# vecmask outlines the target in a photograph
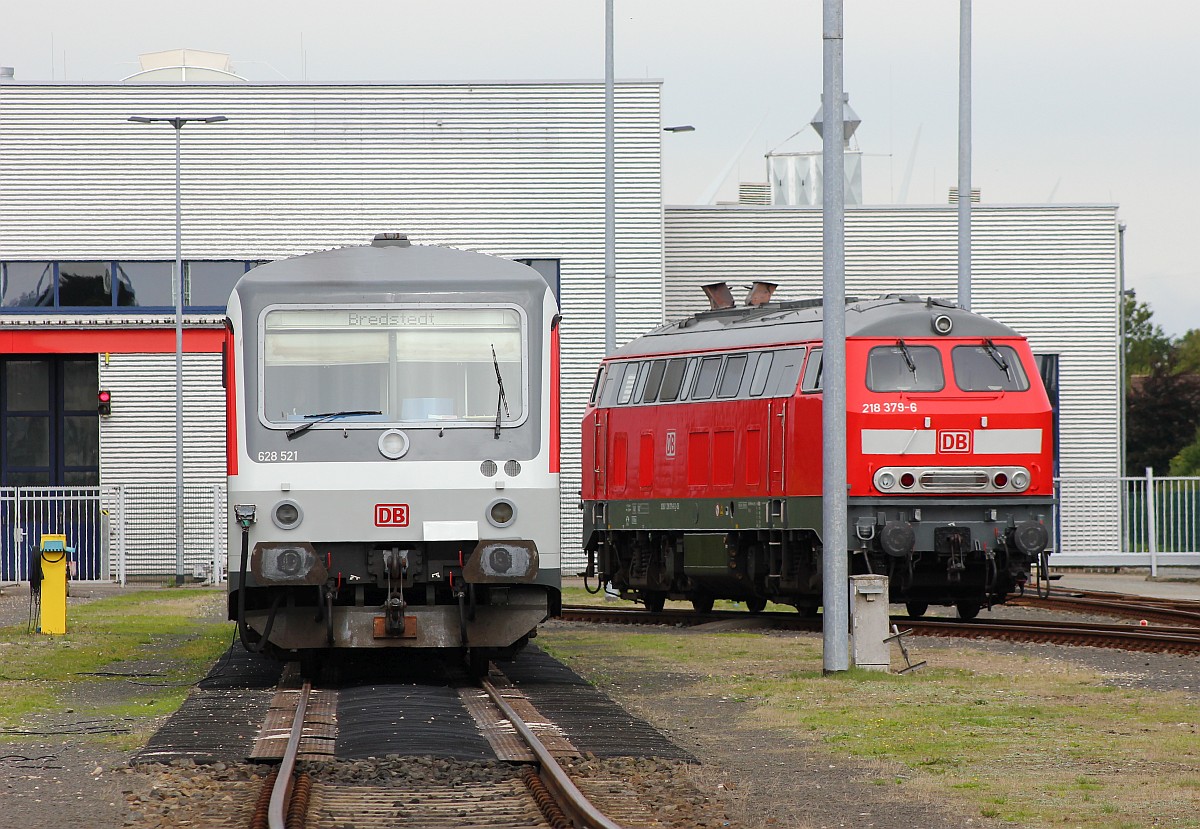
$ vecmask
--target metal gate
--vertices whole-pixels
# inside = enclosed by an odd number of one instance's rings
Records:
[[[0,489],[0,579],[7,581],[25,581],[29,579],[31,561],[36,560],[42,536],[60,534],[66,536],[66,544],[76,550],[70,559],[70,578],[82,580],[108,579],[109,568],[107,515],[101,509],[100,487],[17,487]]]

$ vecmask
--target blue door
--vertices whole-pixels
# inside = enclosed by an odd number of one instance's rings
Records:
[[[99,483],[99,430],[96,406],[97,364],[95,355],[35,355],[5,357],[0,364],[0,485],[9,488],[97,487]],[[100,565],[99,498],[77,492],[7,489],[0,505],[0,579],[27,579],[29,557],[43,534],[66,533],[69,545],[79,550],[75,562],[78,578],[97,578]]]

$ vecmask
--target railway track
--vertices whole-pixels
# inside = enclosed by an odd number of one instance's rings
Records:
[[[1052,588],[1048,597],[1028,596],[1018,596],[1009,600],[1008,605],[1078,613],[1096,613],[1184,626],[1200,626],[1200,602],[1157,598],[1099,591],[1071,591]]]
[[[969,622],[947,618],[911,618],[907,616],[893,616],[890,624],[923,635],[969,638],[982,638],[1070,645],[1085,645],[1146,652],[1185,654],[1200,654],[1200,620],[1194,625],[1141,625],[1045,620],[977,619]],[[600,608],[588,606],[564,606],[561,618],[568,621],[619,624],[661,625],[688,627],[717,622],[748,622],[782,630],[821,631],[821,618],[781,612],[750,615],[744,612],[716,611],[705,614],[682,610],[669,610],[653,613],[640,608]],[[1098,605],[1080,603],[1046,604],[1054,600],[1025,598],[1021,600],[1024,606],[1052,609],[1070,609],[1074,612],[1103,612]],[[1154,618],[1181,619],[1196,611],[1169,607],[1156,604],[1159,612]],[[1129,615],[1149,621],[1148,606],[1134,601],[1122,605]]]
[[[316,693],[306,681],[298,691],[287,745],[276,773],[265,782],[250,823],[251,829],[302,829],[309,824],[308,811],[352,816],[355,827],[380,827],[418,826],[430,829],[459,829],[469,816],[473,826],[482,821],[489,827],[520,829],[543,826],[552,829],[622,829],[622,825],[597,809],[558,760],[562,747],[553,748],[555,734],[546,739],[547,725],[531,726],[518,709],[529,707],[520,694],[513,691],[500,674],[480,681],[479,689],[499,716],[491,729],[495,741],[503,746],[507,732],[514,732],[523,747],[506,746],[498,754],[528,760],[506,779],[490,782],[434,781],[418,790],[369,785],[323,785],[304,772],[295,773],[306,731],[312,731],[314,725],[305,721],[310,699]],[[478,717],[484,707],[477,698],[473,706]]]

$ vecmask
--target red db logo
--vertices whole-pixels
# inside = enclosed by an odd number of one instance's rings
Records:
[[[407,504],[375,504],[375,525],[381,527],[406,527],[409,523],[409,508]]]
[[[969,431],[947,430],[938,432],[938,453],[971,453],[971,435]]]

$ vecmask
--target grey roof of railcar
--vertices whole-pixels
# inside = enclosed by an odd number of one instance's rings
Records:
[[[520,263],[498,257],[432,245],[384,246],[363,245],[345,247],[307,254],[264,264],[249,271],[237,284],[238,295],[244,300],[266,296],[276,299],[283,290],[293,302],[315,301],[337,303],[372,301],[404,301],[408,296],[477,291],[488,295],[489,302],[509,296],[512,300],[524,304],[547,289],[547,282],[537,271]]]
[[[814,299],[705,311],[688,318],[663,325],[619,348],[613,355],[619,357],[743,347],[822,340],[822,300]],[[950,301],[907,295],[889,295],[870,299],[846,298],[846,337],[918,338],[936,336],[931,324],[934,318],[944,314],[953,322],[952,337],[1020,337],[1019,333],[1005,325],[958,307]]]

